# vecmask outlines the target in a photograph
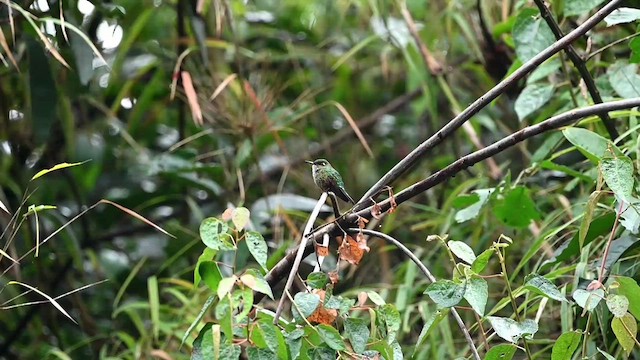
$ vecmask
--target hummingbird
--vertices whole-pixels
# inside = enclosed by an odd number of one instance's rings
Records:
[[[305,161],[312,165],[312,171],[314,183],[324,192],[331,192],[344,201],[355,204],[355,202],[347,192],[346,192],[342,178],[338,171],[334,169],[328,161],[324,159],[318,159],[314,161]]]

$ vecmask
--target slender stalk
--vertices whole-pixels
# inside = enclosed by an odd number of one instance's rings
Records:
[[[352,233],[361,233],[380,238],[393,244],[412,260],[431,282],[436,282],[436,279],[429,270],[404,244],[392,237],[384,233],[368,229],[348,228],[347,232]],[[464,335],[475,359],[480,360],[481,358],[470,334],[468,329],[464,323],[456,309],[453,307],[450,309],[453,316]]]

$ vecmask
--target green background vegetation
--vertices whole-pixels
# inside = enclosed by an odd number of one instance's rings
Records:
[[[391,1],[213,0],[21,1],[1,0],[0,5],[0,271],[0,358],[203,359],[217,358],[284,359],[385,358],[450,359],[474,357],[472,347],[454,319],[452,308],[459,314],[481,359],[640,359],[636,336],[640,307],[637,237],[640,221],[637,179],[640,121],[630,105],[605,115],[592,113],[568,127],[549,130],[451,176],[438,185],[401,202],[391,212],[375,213],[359,225],[393,236],[423,263],[438,281],[432,283],[408,254],[379,236],[368,238],[361,261],[338,257],[338,239],[332,235],[322,273],[312,273],[315,255],[303,262],[280,321],[272,324],[288,272],[276,278],[266,274],[296,245],[319,195],[304,159],[327,158],[341,173],[348,191],[355,200],[415,148],[500,82],[557,40],[540,12],[541,1],[471,0]],[[510,82],[504,93],[430,151],[391,185],[395,194],[466,155],[561,113],[599,103],[640,98],[638,21],[640,10],[632,2],[612,1],[625,8],[617,11],[519,81]],[[548,1],[552,21],[566,35],[610,2],[601,0]],[[319,325],[311,316],[320,308],[336,317]],[[330,207],[322,208],[316,226],[335,220]],[[599,92],[602,102],[590,95],[590,82]],[[386,189],[375,201],[395,197]],[[340,277],[334,285],[326,274],[333,271]]]

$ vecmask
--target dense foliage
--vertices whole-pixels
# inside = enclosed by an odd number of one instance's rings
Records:
[[[640,9],[619,0],[444,1],[158,0],[1,0],[0,5],[0,270],[0,358],[343,359],[523,359],[640,358],[637,328],[640,317],[640,295],[637,241],[640,223],[637,183],[640,88]],[[358,203],[352,208],[315,187],[308,159],[325,158],[341,173],[347,190]],[[292,273],[295,257],[310,254]]]

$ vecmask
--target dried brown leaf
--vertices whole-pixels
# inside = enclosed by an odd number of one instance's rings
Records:
[[[181,71],[182,84],[184,89],[188,100],[188,103],[192,113],[192,117],[196,125],[201,126],[203,125],[203,118],[202,111],[199,104],[196,91],[194,87],[190,73],[186,71]]]
[[[328,273],[329,278],[332,284],[334,285],[338,283],[340,279],[339,275],[337,271],[332,271]]]
[[[347,235],[346,239],[338,249],[340,259],[344,260],[354,265],[358,265],[362,258],[364,254],[364,250],[359,246],[358,242],[351,237]]]

